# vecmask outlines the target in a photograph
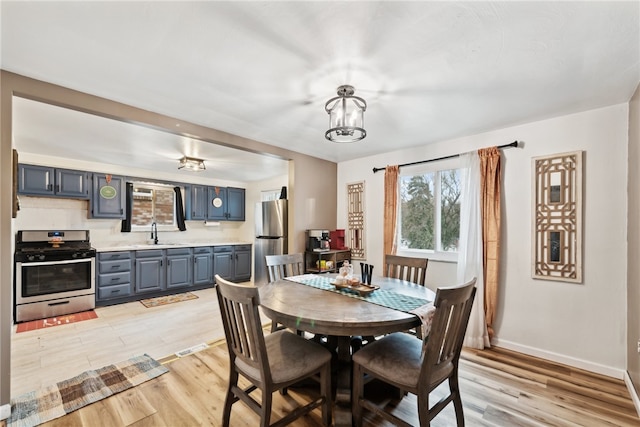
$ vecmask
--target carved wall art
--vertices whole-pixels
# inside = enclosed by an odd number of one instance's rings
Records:
[[[582,283],[582,172],[583,150],[555,155],[532,158],[533,227],[532,246],[532,278],[541,279]]]
[[[348,204],[348,241],[352,259],[366,259],[365,252],[364,225],[364,181],[360,182],[347,184]]]

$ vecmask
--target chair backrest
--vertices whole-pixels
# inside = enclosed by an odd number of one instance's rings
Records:
[[[425,284],[426,272],[429,260],[426,258],[417,258],[386,254],[383,274],[384,276],[403,280],[415,283],[424,286]]]
[[[270,384],[271,380],[264,338],[258,309],[260,302],[258,288],[253,286],[239,285],[223,279],[216,273],[215,278],[217,294],[228,348],[232,367],[241,365],[259,371],[263,384]],[[239,359],[238,363],[235,358]]]
[[[266,263],[268,271],[269,281],[272,282],[286,277],[304,274],[304,255],[301,253],[293,253],[295,254],[275,255],[269,255],[265,256]]]
[[[476,277],[468,282],[460,286],[437,289],[434,304],[436,309],[432,323],[431,330],[427,339],[420,376],[420,380],[425,387],[429,384],[431,378],[444,378],[452,374],[457,374],[456,370],[476,291],[475,285]]]

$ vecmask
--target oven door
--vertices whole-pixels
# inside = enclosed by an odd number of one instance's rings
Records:
[[[88,258],[56,261],[32,262],[16,262],[16,304],[26,304],[54,299],[93,294],[95,293],[95,257]]]

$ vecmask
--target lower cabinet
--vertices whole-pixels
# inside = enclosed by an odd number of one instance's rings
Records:
[[[166,274],[166,285],[167,289],[190,286],[193,284],[193,257],[191,248],[177,248],[175,249],[167,249],[166,252],[167,269]]]
[[[248,281],[251,277],[251,260],[252,256],[251,249],[251,245],[229,245],[225,246],[214,246],[214,273],[227,280],[237,282]]]
[[[165,289],[166,275],[164,269],[165,256],[162,249],[156,250],[143,250],[135,252],[135,289],[136,293],[160,291]]]
[[[193,247],[183,247],[126,251],[99,252],[97,256],[96,279],[96,305],[108,305],[197,289],[202,289],[214,286],[214,275],[219,274],[225,279],[238,282],[251,280],[251,261],[252,253],[251,244],[245,245],[232,245]]]

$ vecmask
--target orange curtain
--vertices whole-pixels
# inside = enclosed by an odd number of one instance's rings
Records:
[[[399,166],[395,165],[393,166],[386,166],[385,171],[384,196],[384,225],[383,242],[384,254],[396,254],[397,211],[398,189]]]
[[[501,206],[501,154],[497,146],[478,150],[480,159],[481,185],[481,205],[483,248],[484,301],[485,317],[490,340],[494,336],[493,324],[498,296],[498,285],[500,238]]]

